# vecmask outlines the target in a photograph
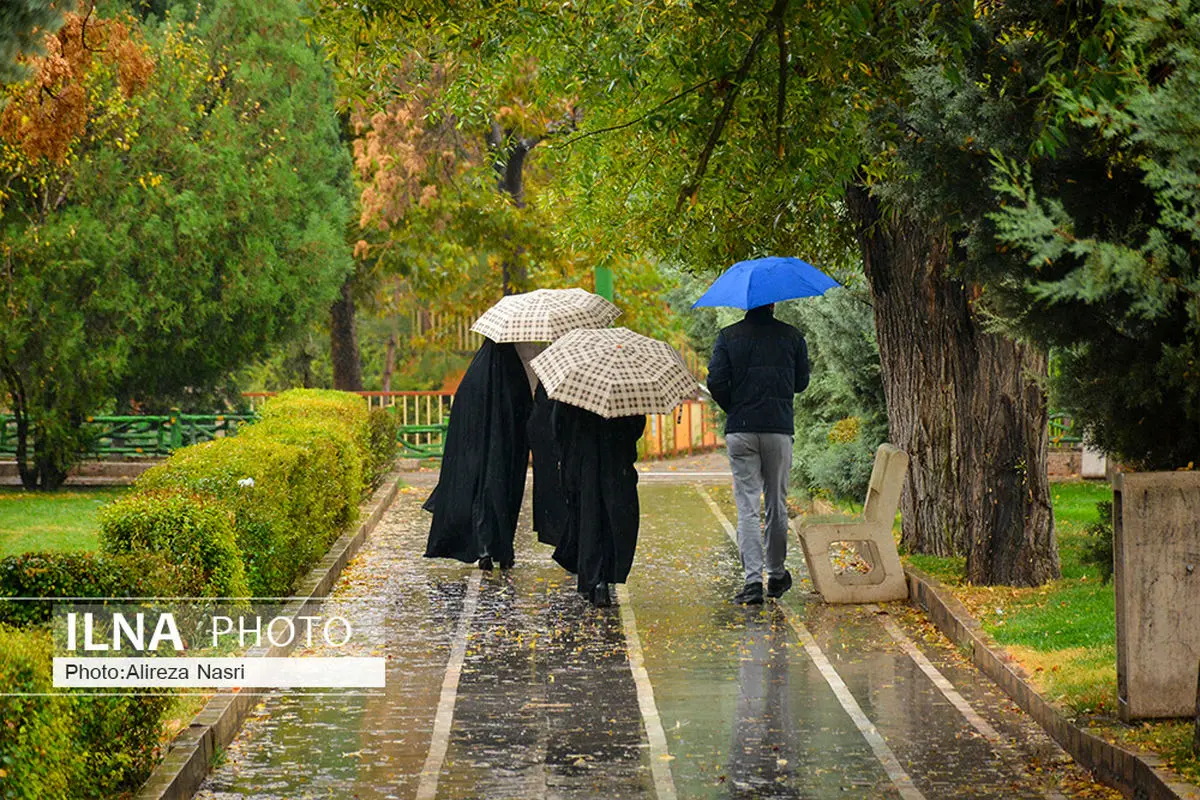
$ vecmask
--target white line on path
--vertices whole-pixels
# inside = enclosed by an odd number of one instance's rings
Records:
[[[654,697],[652,685],[644,665],[644,658],[630,596],[626,585],[621,584],[617,586],[618,603],[627,642],[627,649],[631,672],[636,685],[638,701],[649,744],[651,768],[658,800],[676,800],[677,796],[669,763],[670,759],[666,738]]]
[[[468,583],[468,589],[453,642],[443,683],[428,755],[421,773],[416,795],[417,800],[433,800],[436,795],[438,780],[449,744],[450,732],[452,726],[458,686],[465,658],[467,641],[472,619],[478,604],[482,572],[474,569]]]
[[[878,760],[904,800],[924,800],[924,796],[918,789],[876,727],[868,717],[806,627],[790,608],[781,603],[777,605],[785,614],[789,623],[796,632],[805,650],[832,690],[844,709],[866,740]],[[696,486],[698,492],[736,546],[736,529],[706,491]]]
[[[892,638],[941,692],[946,698],[979,733],[991,743],[996,752],[1014,768],[1022,768],[1025,760],[1000,733],[978,713],[926,656],[903,630],[885,611],[875,604],[867,604],[866,608],[876,613],[876,617]],[[1049,789],[1046,796],[1054,800],[1065,797],[1055,789]]]

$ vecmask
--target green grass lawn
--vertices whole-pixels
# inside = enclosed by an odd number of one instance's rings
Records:
[[[1111,488],[1106,482],[1054,482],[1051,489],[1062,574],[1062,579],[1038,588],[978,587],[965,584],[965,559],[909,555],[904,560],[948,585],[994,639],[1030,673],[1037,689],[1072,717],[1086,719],[1096,732],[1122,743],[1144,747],[1159,753],[1170,767],[1190,782],[1200,781],[1200,761],[1191,752],[1191,724],[1185,721],[1149,723],[1125,726],[1117,719],[1115,600],[1113,584],[1103,582],[1098,568],[1084,559],[1085,546],[1092,538],[1086,529],[1099,520],[1096,502],[1111,499]]]
[[[78,488],[47,493],[29,492],[16,488],[0,487],[0,557],[38,550],[94,550],[98,548],[98,530],[96,522],[96,512],[101,506],[128,491],[126,487]]]

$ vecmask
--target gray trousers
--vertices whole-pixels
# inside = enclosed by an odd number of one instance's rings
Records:
[[[738,513],[737,538],[746,583],[762,582],[764,577],[783,578],[787,551],[788,523],[786,501],[792,457],[793,437],[782,433],[728,433],[725,438],[734,482],[734,497]],[[765,505],[765,522],[760,524],[760,511]]]

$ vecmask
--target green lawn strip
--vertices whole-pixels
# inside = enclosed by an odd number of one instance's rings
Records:
[[[1107,483],[1063,482],[1051,486],[1063,578],[1044,586],[1027,589],[971,586],[965,582],[965,559],[906,554],[904,561],[934,577],[953,591],[988,633],[1026,669],[1038,691],[1072,718],[1086,722],[1091,730],[1118,743],[1140,747],[1158,754],[1170,768],[1187,780],[1200,782],[1200,761],[1190,751],[1192,723],[1185,721],[1156,722],[1127,726],[1117,719],[1116,688],[1115,601],[1112,583],[1104,584],[1096,567],[1081,560],[1085,544],[1092,538],[1086,528],[1098,521],[1096,502],[1111,499],[1111,488]]]
[[[60,490],[55,492],[29,492],[15,488],[2,487],[0,491],[0,557],[41,550],[69,551],[74,550],[94,550],[98,548],[98,527],[96,523],[96,512],[103,505],[128,492],[127,487],[114,487]]]

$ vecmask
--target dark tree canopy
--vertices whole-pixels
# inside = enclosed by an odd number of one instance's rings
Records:
[[[891,113],[909,133],[899,151],[911,170],[908,183],[896,188],[896,199],[920,204],[952,219],[965,259],[965,273],[985,288],[979,304],[1006,330],[1055,352],[1052,388],[1058,406],[1074,413],[1096,445],[1141,468],[1175,469],[1200,461],[1200,135],[1200,12],[1173,5],[1112,2],[1083,4],[1005,3],[978,18],[948,17],[931,30],[919,61],[908,74],[915,101]]]

